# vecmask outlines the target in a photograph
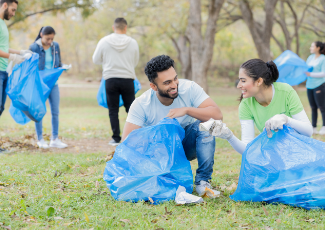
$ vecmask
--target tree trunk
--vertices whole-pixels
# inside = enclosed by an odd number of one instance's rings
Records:
[[[271,58],[270,45],[270,41],[272,34],[273,23],[275,6],[278,0],[265,0],[265,6],[264,10],[265,12],[265,16],[264,25],[254,20],[254,16],[251,8],[249,4],[248,0],[240,0],[240,9],[242,13],[242,16],[249,29],[258,53],[259,58],[265,61],[269,61]]]
[[[209,3],[208,17],[206,26],[205,37],[202,36],[201,4],[201,0],[190,0],[190,9],[188,21],[188,36],[190,43],[191,62],[192,70],[192,79],[202,87],[207,93],[208,91],[207,73],[212,59],[213,53],[213,49],[215,41],[216,25],[219,15],[220,11],[225,0],[210,0]]]
[[[191,80],[192,79],[191,64],[191,59],[190,46],[189,41],[186,35],[179,35],[179,36],[177,39],[177,40],[171,37],[171,39],[177,51],[178,55],[178,59],[181,64],[182,67],[181,68],[182,76],[183,78]]]

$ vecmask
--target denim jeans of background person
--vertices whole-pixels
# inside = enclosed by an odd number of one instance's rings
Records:
[[[93,55],[93,62],[96,64],[102,65],[103,70],[102,77],[107,82],[105,83],[106,89],[107,103],[109,111],[110,122],[113,134],[112,139],[109,143],[109,145],[115,146],[119,144],[121,140],[118,115],[119,111],[119,99],[121,94],[123,101],[127,113],[131,104],[135,98],[134,91],[134,85],[133,81],[136,77],[135,72],[135,68],[139,60],[139,48],[137,42],[132,38],[126,35],[127,27],[127,21],[123,18],[116,18],[113,27],[114,33],[111,34],[105,37],[100,40]]]
[[[5,90],[7,85],[8,79],[8,73],[5,71],[0,71],[0,116],[1,116],[4,110],[4,108],[6,100],[7,95],[6,94]]]
[[[123,132],[123,140],[134,130],[143,127],[156,125],[162,119],[166,117],[178,119],[179,124],[185,129],[185,137],[183,141],[183,145],[187,159],[190,161],[197,159],[198,163],[195,179],[196,190],[199,195],[204,196],[206,187],[211,189],[210,181],[213,171],[215,147],[215,139],[209,132],[199,131],[199,124],[212,118],[218,120],[222,119],[222,114],[220,110],[213,100],[209,97],[201,87],[193,81],[178,79],[177,74],[174,68],[174,62],[169,56],[161,55],[150,60],[145,67],[145,72],[150,82],[150,89],[145,92],[139,97],[135,99],[130,108]],[[214,190],[215,196],[220,193]]]
[[[39,54],[39,63],[38,61],[39,70],[54,69],[62,66],[59,44],[53,41],[55,34],[54,28],[47,26],[41,28],[39,33],[34,43],[30,45],[30,50],[34,52]],[[50,144],[49,146],[44,140],[42,131],[43,127],[43,122],[41,121],[35,123],[35,127],[37,135],[37,143],[40,148],[47,148],[51,147],[60,148],[66,148],[68,145],[64,143],[60,140],[58,136],[59,130],[59,110],[60,96],[58,84],[56,84],[51,91],[49,97],[49,101],[51,109],[52,121],[52,134]]]

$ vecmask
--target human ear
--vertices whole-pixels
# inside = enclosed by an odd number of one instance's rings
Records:
[[[152,88],[154,91],[158,91],[158,90],[157,86],[153,83],[150,83],[151,90]]]

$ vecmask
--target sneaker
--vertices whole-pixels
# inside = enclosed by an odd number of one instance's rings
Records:
[[[219,196],[220,194],[220,192],[216,190],[213,190],[211,184],[208,182],[204,181],[200,181],[200,184],[198,185],[196,185],[196,192],[200,195],[198,196],[204,197],[215,198]]]
[[[325,135],[325,126],[322,126],[322,127],[318,133],[318,134],[323,135]]]
[[[112,146],[117,146],[121,143],[120,142],[116,142],[113,138],[108,144]]]
[[[46,143],[44,139],[42,139],[38,141],[37,144],[39,147],[40,148],[44,148],[45,149],[49,148],[48,144]]]
[[[318,132],[316,127],[314,127],[313,130],[313,134],[318,134],[320,132]]]
[[[64,143],[58,138],[55,139],[50,141],[50,147],[59,148],[64,148],[68,147],[68,145]]]

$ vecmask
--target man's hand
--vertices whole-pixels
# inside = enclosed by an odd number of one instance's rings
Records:
[[[33,54],[33,52],[29,50],[21,50],[20,53],[21,56],[24,56],[26,54]]]
[[[9,56],[9,60],[13,61],[14,63],[19,64],[23,62],[24,60],[25,62],[25,58],[24,57],[17,54],[10,54]]]
[[[277,132],[279,129],[283,129],[283,125],[287,124],[289,120],[289,118],[284,114],[278,114],[274,116],[267,121],[266,120],[265,127],[265,128],[267,132],[267,136],[270,138],[272,138],[272,134],[273,135],[271,130],[273,130]]]
[[[170,119],[181,117],[187,115],[188,108],[186,107],[182,108],[171,109],[167,115],[167,117],[172,118]]]

